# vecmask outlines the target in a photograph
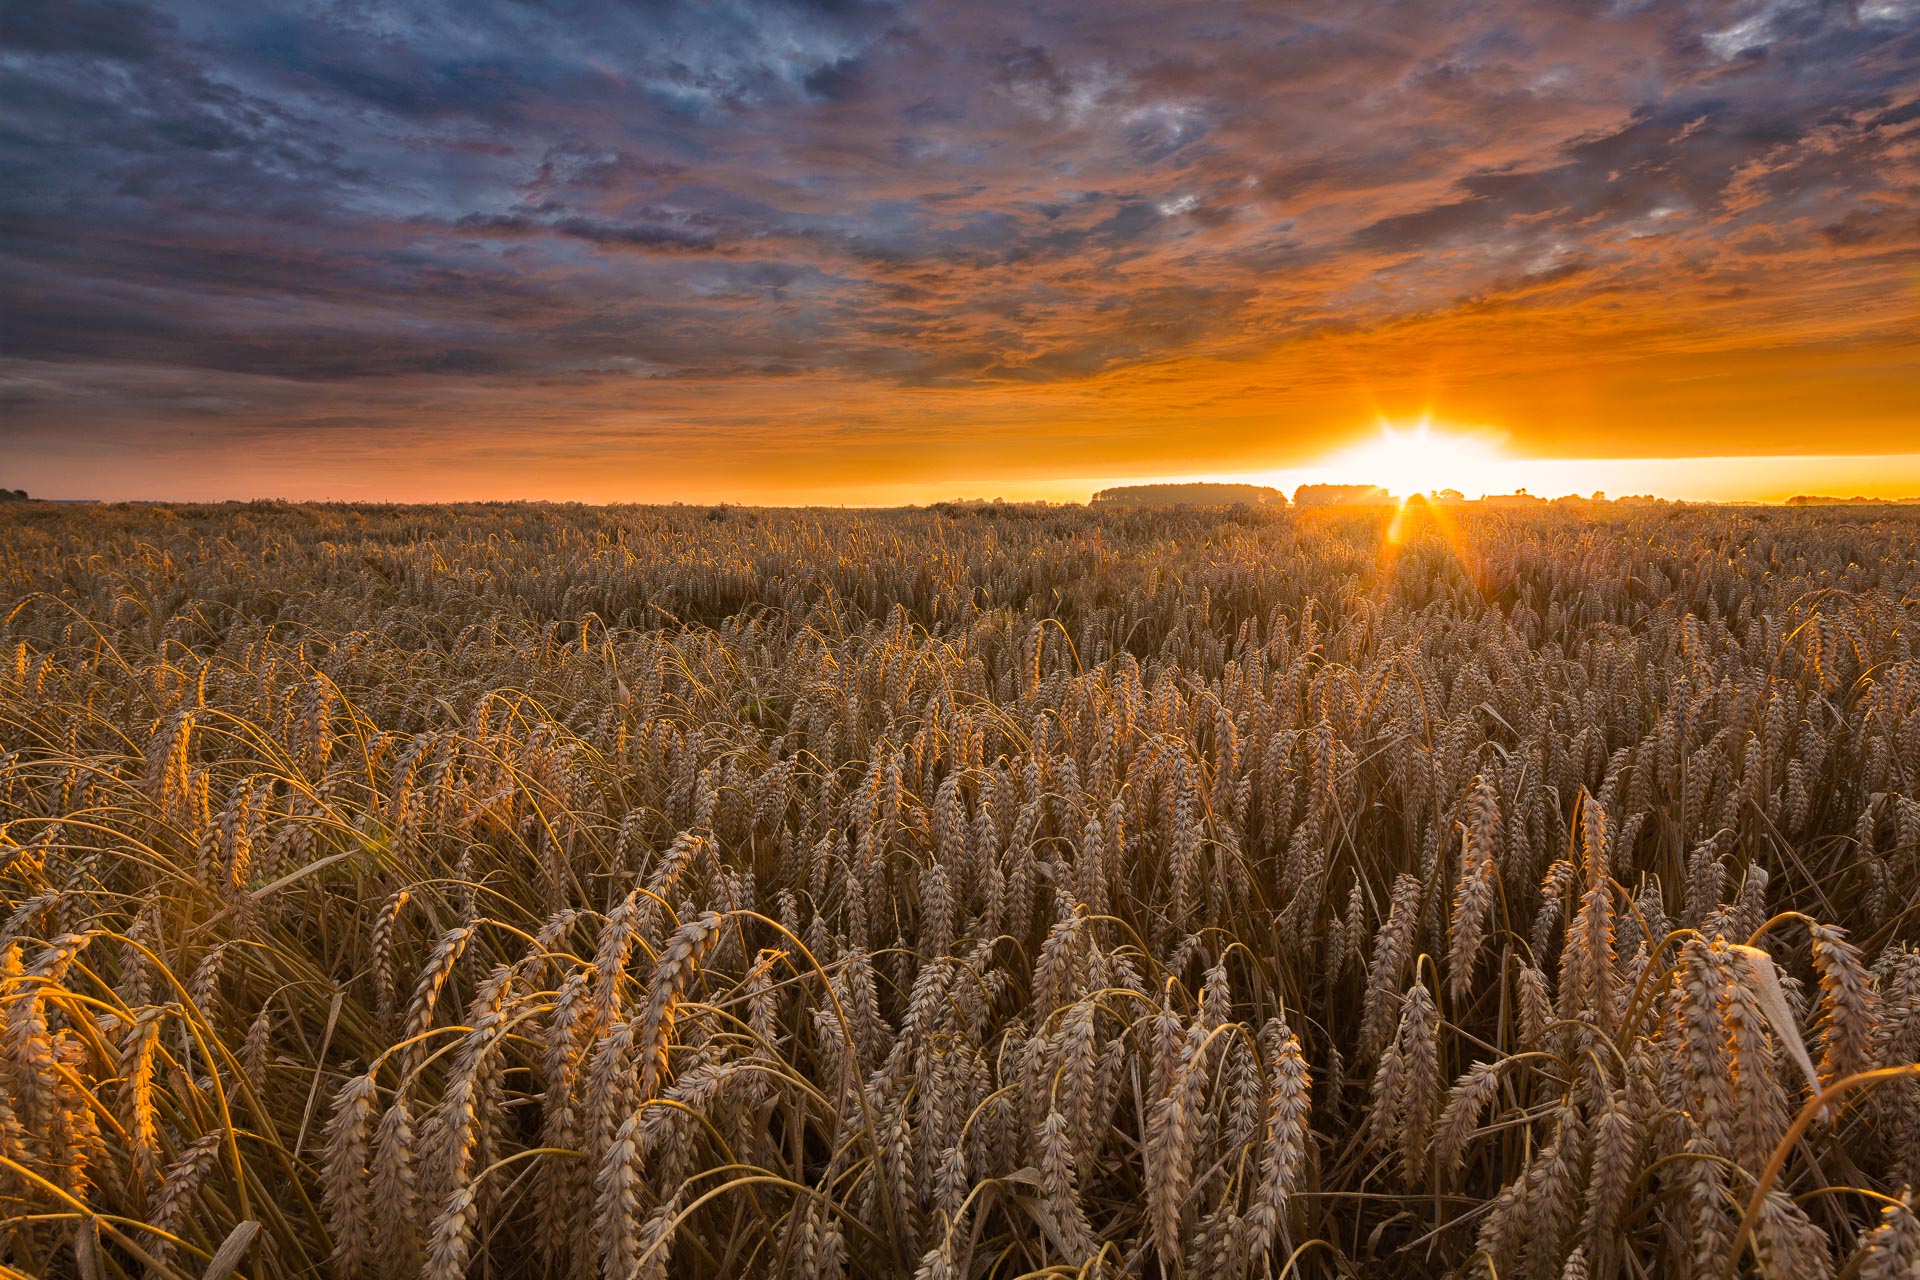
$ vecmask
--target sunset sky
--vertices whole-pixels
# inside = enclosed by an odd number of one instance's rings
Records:
[[[1219,4],[1199,0],[448,3],[64,1],[7,5],[0,21],[0,485],[64,497],[536,497],[598,500],[915,501],[954,496],[1083,497],[1097,485],[1160,477],[1327,478],[1388,423],[1467,433],[1500,458],[1487,485],[1769,499],[1805,490],[1920,495],[1920,1],[1695,3]]]

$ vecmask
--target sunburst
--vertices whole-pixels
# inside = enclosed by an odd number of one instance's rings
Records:
[[[1472,494],[1486,492],[1489,473],[1503,461],[1496,441],[1490,433],[1438,427],[1425,417],[1407,427],[1382,421],[1377,435],[1331,458],[1325,468],[1329,475],[1344,482],[1376,484],[1399,496],[1453,489]]]

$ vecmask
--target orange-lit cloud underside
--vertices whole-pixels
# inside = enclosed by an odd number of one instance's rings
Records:
[[[190,3],[51,6],[28,13],[1,90],[15,124],[1,139],[0,483],[68,496],[915,500],[964,492],[1082,496],[1088,479],[1300,471],[1389,421],[1434,419],[1498,433],[1510,458],[1599,459],[1913,454],[1920,434],[1920,4],[1894,0],[1823,9],[1782,0],[1642,6],[1493,3],[1471,6],[1026,5],[748,0],[647,11],[585,2],[561,20],[524,5],[412,4],[348,12],[283,0],[240,16]],[[1776,497],[1803,487],[1781,463],[1643,464],[1606,474],[1698,497]],[[1829,487],[1880,496],[1920,492],[1920,459],[1807,469]]]

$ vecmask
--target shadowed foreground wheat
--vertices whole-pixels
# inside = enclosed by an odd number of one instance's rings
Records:
[[[0,1247],[15,1273],[97,1276],[995,1276],[1914,1276],[1920,1254],[1909,1189],[1920,1163],[1920,662],[1920,514],[1693,510],[1460,517],[1454,535],[1372,514],[998,509],[871,513],[542,508],[13,508],[0,515],[0,1165]]]

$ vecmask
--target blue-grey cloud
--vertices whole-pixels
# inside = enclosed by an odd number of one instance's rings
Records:
[[[1725,298],[1747,298],[1744,334],[1716,329],[1717,350],[1877,342],[1903,321],[1887,273],[1920,248],[1920,7],[1914,0],[1708,0],[1645,6],[1506,0],[1433,7],[1375,0],[1300,5],[819,0],[375,4],[365,0],[69,0],[0,14],[0,385],[17,438],[101,422],[165,424],[192,388],[234,420],[284,414],[286,382],[324,387],[325,412],[406,433],[392,388],[423,418],[487,386],[495,403],[547,421],[567,397],[663,409],[698,432],[702,400],[647,398],[804,375],[842,387],[1000,390],[1085,384],[1183,361],[1299,365],[1274,395],[1348,368],[1310,344],[1501,312],[1624,308],[1648,318],[1632,341],[1655,347],[1653,317],[1723,327]]]

